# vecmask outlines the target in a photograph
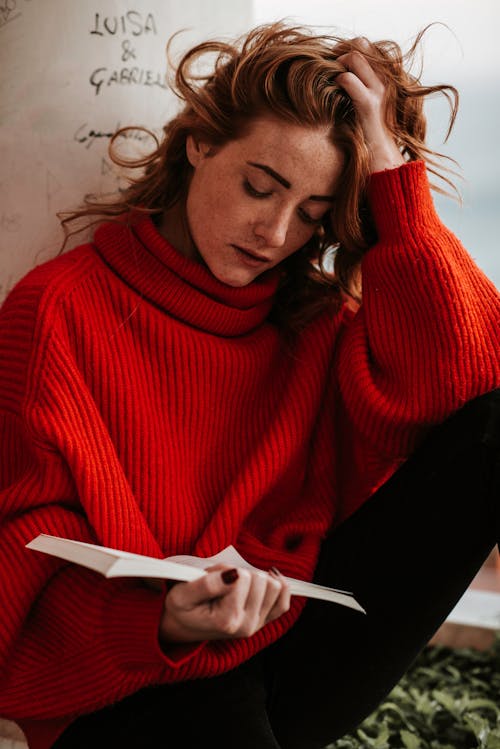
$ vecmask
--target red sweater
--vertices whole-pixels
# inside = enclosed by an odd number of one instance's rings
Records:
[[[17,720],[27,731],[32,749],[45,749],[74,716],[100,708],[147,685],[215,675],[233,667],[282,635],[297,618],[303,602],[295,598],[290,612],[251,637],[161,650],[156,636],[164,597],[129,579],[114,580],[23,548],[38,533],[45,532],[159,557],[186,552],[206,556],[232,543],[251,562],[265,569],[275,564],[285,574],[310,580],[321,540],[330,526],[353,511],[395,470],[427,429],[471,398],[500,385],[499,302],[496,290],[435,215],[422,162],[372,176],[370,191],[379,240],[363,260],[363,306],[355,316],[346,309],[314,320],[288,353],[275,327],[267,321],[278,279],[275,271],[244,288],[231,288],[217,281],[205,268],[179,255],[158,233],[149,218],[129,228],[123,223],[103,224],[94,241],[33,270],[12,292],[0,312],[0,611],[0,715]]]

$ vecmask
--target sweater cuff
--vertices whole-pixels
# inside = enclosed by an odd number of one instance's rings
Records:
[[[413,227],[418,226],[430,226],[439,224],[440,220],[436,212],[430,190],[425,162],[420,160],[406,163],[395,169],[378,172],[371,175],[368,187],[368,196],[379,240],[387,241],[394,237],[413,235]]]
[[[130,583],[120,582],[120,587],[114,589],[103,610],[103,629],[108,640],[107,651],[110,657],[117,662],[119,667],[130,670],[142,670],[149,665],[178,669],[197,655],[199,651],[205,647],[205,642],[169,646],[166,653],[160,646],[158,634],[160,620],[163,609],[165,592],[151,590],[139,585],[131,588]]]

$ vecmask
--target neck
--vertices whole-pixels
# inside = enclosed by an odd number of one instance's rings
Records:
[[[218,280],[206,266],[185,256],[175,248],[160,233],[149,217],[136,216],[134,220],[103,222],[96,230],[94,240],[95,249],[124,283],[126,288],[132,288],[139,294],[144,303],[149,302],[175,319],[196,329],[227,337],[244,335],[255,330],[265,322],[273,305],[280,274],[274,270],[261,276],[258,282],[239,288],[230,287]]]
[[[185,202],[181,200],[168,209],[163,212],[161,219],[157,227],[160,235],[170,243],[179,253],[188,258],[197,262],[204,264],[200,254],[197,249],[192,238],[189,228],[186,212]]]

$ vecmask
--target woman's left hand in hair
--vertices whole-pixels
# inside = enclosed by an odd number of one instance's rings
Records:
[[[345,66],[346,72],[337,74],[337,81],[351,99],[357,112],[371,156],[371,171],[373,172],[396,168],[405,162],[392,134],[387,126],[386,115],[386,93],[384,85],[371,66],[369,61],[362,52],[354,50],[338,57],[338,61]],[[360,44],[364,45],[369,53],[369,44],[363,40],[359,40]]]

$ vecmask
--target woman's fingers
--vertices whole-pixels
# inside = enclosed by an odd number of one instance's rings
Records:
[[[373,118],[382,121],[385,114],[385,86],[373,69],[366,57],[361,53],[355,50],[339,57],[338,61],[344,65],[347,72],[338,74],[336,79],[352,100],[361,116]]]
[[[264,572],[258,572],[252,576],[252,581],[245,604],[245,609],[247,616],[246,626],[252,627],[256,630],[261,628],[269,619],[268,618],[270,612],[274,607],[281,592],[282,586],[281,582],[271,575]]]
[[[287,585],[283,578],[258,571],[251,571],[244,569],[213,569],[198,580],[187,583],[179,583],[167,594],[161,628],[164,640],[182,642],[206,639],[218,639],[251,636],[269,621],[278,617],[290,607],[290,597]]]
[[[289,608],[289,595],[287,596],[288,586],[282,577],[278,577],[262,571],[251,571],[249,578],[249,584],[244,593],[235,586],[232,602],[229,596],[220,602],[220,609],[221,619],[224,620],[226,613],[224,609],[230,610],[231,603],[237,603],[237,613],[233,612],[234,618],[232,628],[226,629],[227,634],[233,637],[246,637],[250,636],[260,629],[269,621],[278,617]],[[239,607],[244,595],[243,607]]]
[[[383,82],[376,73],[366,56],[358,50],[352,50],[336,58],[346,68],[346,72],[337,74],[337,81],[351,99],[356,111],[370,152],[371,170],[373,172],[396,168],[405,162],[393,135],[388,125],[387,112],[386,90]],[[369,53],[369,44],[365,43],[364,47]]]
[[[237,598],[244,602],[250,585],[250,574],[245,570],[238,570],[219,565],[210,569],[207,574],[189,583],[176,585],[171,592],[172,602],[179,608],[190,610],[195,608],[208,601],[227,596],[237,590]]]
[[[164,609],[160,625],[160,635],[164,642],[190,642],[209,639],[222,639],[233,635],[240,625],[251,577],[249,571],[226,568],[211,571],[194,581],[178,584],[169,591],[165,599]]]
[[[277,618],[287,611],[288,611],[290,607],[291,595],[289,585],[281,574],[276,568],[272,568],[269,573],[279,585],[279,593],[275,600],[273,605],[268,612],[266,621],[271,621]]]
[[[363,88],[359,90],[364,91],[367,89],[376,93],[379,97],[383,98],[384,92],[384,85],[373,69],[366,56],[354,49],[353,51],[340,56],[337,60],[345,67],[348,72],[339,74],[344,77],[349,83],[362,84]]]

